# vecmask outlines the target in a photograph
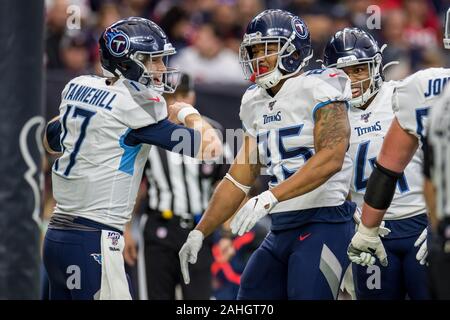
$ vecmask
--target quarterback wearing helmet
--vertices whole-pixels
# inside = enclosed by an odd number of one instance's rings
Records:
[[[208,137],[209,142],[199,147],[204,131],[211,128],[191,105],[177,104],[168,107],[161,93],[173,91],[177,81],[170,81],[176,70],[169,70],[164,60],[175,52],[162,29],[150,20],[133,17],[117,22],[105,30],[99,39],[101,62],[106,77],[87,75],[72,79],[63,89],[59,117],[47,126],[44,142],[48,151],[62,153],[52,168],[53,193],[57,203],[45,237],[43,254],[44,264],[50,280],[50,299],[131,299],[124,268],[122,253],[124,243],[122,232],[131,215],[150,145],[156,145],[171,150],[181,141],[172,138],[176,130],[180,130],[176,135],[190,138],[186,146],[177,149],[191,156],[202,155],[207,145],[213,149],[217,145],[215,152],[220,152],[220,143],[214,133]]]

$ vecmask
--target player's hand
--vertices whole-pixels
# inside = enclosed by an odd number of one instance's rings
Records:
[[[357,231],[353,237],[347,251],[348,256],[351,262],[365,266],[369,266],[375,264],[376,258],[378,258],[382,266],[387,266],[388,264],[387,256],[386,252],[379,235],[379,227],[372,228],[368,228],[362,223],[360,223]]]
[[[424,265],[426,263],[426,259],[428,254],[427,241],[427,228],[425,228],[419,237],[414,244],[414,247],[420,247],[416,255],[416,259],[420,262],[421,265]]]
[[[175,102],[175,103],[168,106],[168,120],[174,123],[179,124],[183,124],[179,121],[178,117],[178,113],[184,108],[193,108],[193,106],[187,103],[181,102]]]
[[[202,246],[204,236],[202,232],[194,229],[190,232],[186,241],[179,252],[179,255],[181,270],[185,284],[190,284],[190,279],[188,267],[188,263],[195,264],[197,260],[197,256]]]
[[[126,228],[123,235],[124,235],[125,247],[124,245],[123,255],[125,262],[130,266],[134,266],[137,259],[137,246],[135,241],[130,231]]]
[[[384,237],[388,235],[391,231],[389,228],[385,227],[385,223],[386,222],[382,221],[379,228],[379,235],[380,237]],[[360,219],[361,213],[361,211],[358,207],[355,212],[353,217],[356,224],[356,228],[355,230],[356,232],[359,225],[361,222],[361,217]]]
[[[234,234],[242,235],[252,229],[256,222],[269,213],[272,209],[278,202],[278,201],[271,191],[265,191],[259,195],[248,200],[245,204],[237,213],[232,220],[230,225],[231,229]]]

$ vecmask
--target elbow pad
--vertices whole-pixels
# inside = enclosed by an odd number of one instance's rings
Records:
[[[381,210],[386,210],[390,205],[394,195],[396,186],[398,180],[403,174],[403,172],[399,173],[395,172],[383,167],[376,160],[374,169],[368,181],[366,191],[364,196],[364,200],[367,204],[376,209]]]

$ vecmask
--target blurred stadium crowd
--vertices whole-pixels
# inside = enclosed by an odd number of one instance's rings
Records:
[[[344,0],[340,1],[322,0],[139,0],[47,0],[46,63],[49,72],[60,71],[72,76],[86,73],[99,72],[97,40],[101,32],[112,23],[124,17],[137,16],[148,18],[159,24],[166,32],[179,54],[174,61],[182,70],[192,75],[197,83],[243,83],[243,78],[239,67],[237,53],[242,36],[249,21],[258,13],[267,8],[280,8],[288,10],[302,17],[306,22],[311,32],[316,59],[320,57],[324,44],[335,31],[347,26],[359,27],[367,30],[366,22],[368,17],[367,8],[372,5],[378,5],[381,10],[381,29],[370,30],[381,44],[388,44],[385,54],[385,63],[397,59],[401,64],[389,73],[390,79],[399,79],[417,70],[446,63],[441,43],[444,10],[450,1],[442,0],[379,0],[375,1],[363,0]],[[67,29],[68,6],[78,6],[81,20],[79,28]]]
[[[372,33],[380,44],[388,44],[384,52],[384,63],[395,61],[400,62],[387,69],[386,79],[401,79],[417,70],[433,67],[450,65],[449,57],[443,53],[442,39],[444,14],[450,3],[444,0],[284,0],[52,0],[46,0],[46,49],[45,54],[46,76],[46,116],[48,120],[57,115],[61,90],[68,81],[78,75],[93,73],[101,74],[98,50],[98,37],[105,28],[121,18],[136,16],[148,18],[159,24],[165,31],[178,53],[170,63],[194,79],[198,102],[221,100],[226,103],[229,94],[232,107],[216,109],[214,119],[228,127],[226,119],[231,117],[237,122],[239,105],[234,88],[239,87],[242,93],[248,85],[240,68],[238,57],[239,45],[248,23],[253,17],[266,8],[283,8],[302,17],[309,26],[315,55],[307,69],[320,67],[320,60],[325,42],[338,30],[348,26],[360,27]],[[233,264],[233,274],[220,273],[221,264],[231,259],[242,246],[242,242],[218,237],[213,254],[215,261],[211,267],[214,277],[214,286],[218,287],[220,282],[228,281],[230,288],[215,292],[216,298],[232,299],[237,290],[240,275],[251,250],[257,247],[250,244]],[[44,218],[48,220],[52,212],[54,204],[51,189],[51,169],[52,159],[48,157],[48,161],[44,161],[45,187]],[[367,7],[377,5],[381,10],[381,29],[367,30]],[[80,25],[68,29],[68,17],[74,8],[80,15]],[[264,236],[263,231],[261,236],[256,236],[248,241],[260,242]],[[202,91],[205,86],[216,90]]]

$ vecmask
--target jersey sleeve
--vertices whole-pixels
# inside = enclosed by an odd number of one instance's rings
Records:
[[[429,109],[435,105],[441,95],[442,89],[450,78],[450,69],[444,68],[431,68],[419,71],[403,80],[398,82],[394,90],[392,98],[392,106],[397,120],[402,128],[409,133],[415,136],[419,139],[419,143],[423,143],[423,138],[426,134]]]
[[[136,129],[148,126],[156,123],[166,118],[167,116],[167,108],[165,99],[157,92],[148,88],[137,82],[128,80],[123,80],[124,94],[119,97],[120,100],[116,103],[116,107],[112,109],[113,116],[128,127],[132,129]]]
[[[392,97],[392,107],[397,120],[404,130],[420,139],[418,124],[418,116],[420,112],[420,104],[423,99],[423,93],[420,84],[420,75],[414,74],[403,80],[398,82],[394,89]]]
[[[242,97],[240,111],[239,116],[241,120],[243,129],[249,135],[256,138],[257,134],[254,121],[255,121],[255,115],[254,111],[252,107],[252,99],[256,93],[257,89],[257,85],[251,85],[247,90]]]
[[[311,77],[311,81],[310,84],[314,102],[311,106],[313,110],[311,110],[313,119],[315,119],[315,113],[321,108],[331,103],[340,101],[348,103],[348,101],[352,98],[351,87],[351,82],[347,75],[341,70],[334,68],[323,69],[313,70],[307,73],[307,77]]]

